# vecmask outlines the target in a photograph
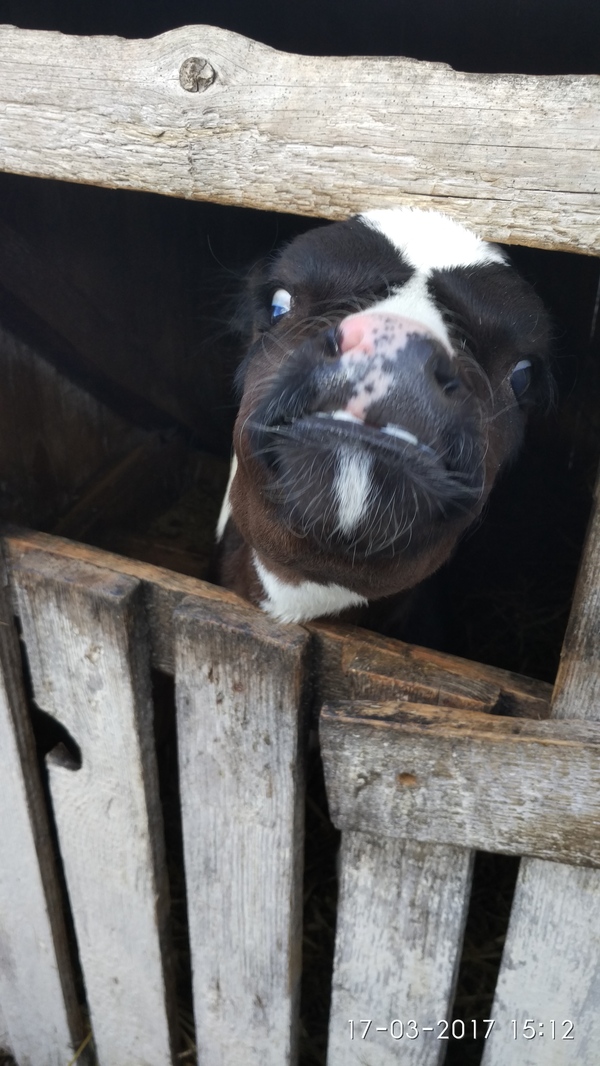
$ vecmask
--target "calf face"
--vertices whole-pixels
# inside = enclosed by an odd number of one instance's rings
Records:
[[[547,365],[548,321],[539,299],[496,246],[486,243],[444,215],[408,209],[374,211],[306,233],[287,246],[252,283],[250,340],[238,377],[243,396],[233,436],[236,460],[218,530],[223,540],[223,581],[281,619],[301,621],[412,588],[447,560],[463,531],[479,516],[500,468],[514,455],[521,443],[528,407],[547,401],[551,382]]]

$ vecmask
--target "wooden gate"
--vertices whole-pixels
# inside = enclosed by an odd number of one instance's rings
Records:
[[[152,728],[151,665],[175,676],[185,861],[199,1061],[213,1064],[294,1062],[300,977],[304,751],[309,707],[308,680],[315,681],[328,790],[334,820],[342,830],[341,884],[328,1062],[396,1062],[400,1040],[404,1062],[441,1063],[468,901],[474,848],[525,855],[484,1061],[542,1062],[552,1039],[554,1062],[568,1062],[573,1038],[578,1063],[593,1063],[596,1018],[589,977],[597,963],[596,868],[600,863],[600,725],[548,718],[578,668],[589,603],[581,591],[553,704],[549,686],[342,626],[284,626],[207,584],[41,534],[14,533],[3,540],[8,565],[1,632],[4,687],[0,718],[3,791],[0,878],[3,924],[0,994],[8,1043],[20,1063],[66,1065],[82,1035],[45,812],[30,732],[12,612],[19,618],[35,702],[68,729],[82,756],[59,746],[47,757],[51,801],[99,1064],[171,1062],[175,1009],[166,921],[169,906]],[[531,1026],[545,1022],[548,1040],[529,1043]],[[565,941],[550,966],[545,938]],[[520,951],[524,981],[515,985],[515,953]],[[583,897],[576,910],[570,908],[577,890]]]

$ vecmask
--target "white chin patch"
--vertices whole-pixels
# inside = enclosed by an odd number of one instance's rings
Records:
[[[292,585],[283,581],[266,568],[254,551],[253,558],[255,568],[266,595],[260,604],[261,609],[278,621],[289,623],[301,623],[329,615],[335,615],[352,606],[365,606],[369,603],[366,597],[333,583],[323,585],[315,582],[307,581]]]
[[[347,535],[351,533],[364,515],[368,504],[371,488],[371,456],[366,453],[354,453],[343,448],[338,456],[337,471],[333,487],[333,491],[338,507],[338,527],[342,533]]]

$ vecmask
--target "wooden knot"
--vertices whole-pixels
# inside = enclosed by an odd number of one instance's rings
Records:
[[[183,89],[190,92],[197,92],[204,91],[216,80],[216,72],[208,60],[202,57],[190,57],[184,61],[180,68],[179,75],[179,80]]]

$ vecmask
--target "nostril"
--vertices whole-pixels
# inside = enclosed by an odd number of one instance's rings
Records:
[[[438,380],[441,385],[443,390],[445,394],[450,394],[457,391],[460,387],[461,383],[457,377],[450,380],[442,381]]]
[[[463,384],[458,374],[456,365],[450,357],[438,355],[430,365],[430,370],[435,380],[445,394],[450,395],[460,390]]]
[[[337,359],[340,355],[340,335],[337,327],[332,327],[326,332],[324,340],[324,346],[323,353],[325,357],[332,359]]]

